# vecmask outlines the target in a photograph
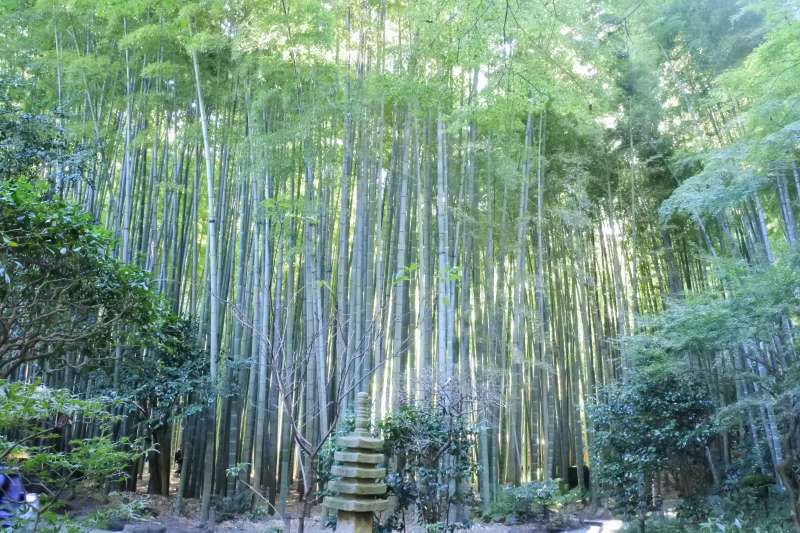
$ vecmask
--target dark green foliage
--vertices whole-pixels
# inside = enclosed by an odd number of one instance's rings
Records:
[[[143,340],[145,349],[142,357],[124,357],[121,364],[119,391],[127,394],[135,400],[140,409],[145,408],[148,415],[145,421],[152,430],[166,423],[179,413],[187,416],[197,411],[207,396],[208,378],[206,370],[207,363],[205,351],[197,336],[197,326],[191,321],[166,312],[159,316],[156,324],[152,324],[150,335]],[[193,403],[187,404],[185,400],[191,395],[194,399]]]
[[[102,457],[104,445],[118,448],[125,456],[116,457],[128,468],[131,464],[131,448],[124,433],[143,434],[150,448],[151,491],[166,492],[171,453],[171,423],[175,416],[190,413],[207,398],[204,350],[197,336],[197,325],[174,315],[165,300],[156,294],[145,271],[115,259],[111,254],[114,242],[81,208],[54,195],[52,183],[21,177],[0,181],[0,377],[14,377],[17,369],[28,363],[35,374],[79,368],[92,385],[93,393],[127,400],[115,406],[115,414],[125,416],[116,420],[113,440],[107,435],[84,436],[71,443],[63,442],[53,449],[60,453],[85,451],[88,456]],[[69,471],[59,456],[38,453],[39,470]]]
[[[712,508],[703,494],[689,496],[676,506],[675,511],[676,517],[682,521],[692,523],[699,523],[707,519],[711,513]]]
[[[776,492],[777,479],[759,472],[773,473],[766,442],[753,443],[752,433],[740,431],[758,410],[767,409],[773,414],[783,448],[784,464],[777,465],[785,484],[792,485],[798,474],[790,467],[797,462],[792,433],[796,418],[797,372],[793,346],[785,335],[784,320],[798,316],[797,294],[798,277],[794,253],[781,255],[774,264],[748,265],[741,261],[717,260],[714,265],[724,284],[726,293],[710,292],[676,301],[660,315],[643,321],[641,334],[625,339],[624,352],[636,369],[629,375],[627,383],[602,392],[589,412],[593,423],[593,477],[628,513],[649,508],[649,484],[653,472],[668,471],[678,478],[689,469],[682,496],[689,498],[676,511],[685,525],[707,523],[748,530],[749,525],[772,522],[776,532],[788,528],[790,495]],[[705,442],[718,433],[726,431],[732,447],[731,462],[721,481],[719,505],[710,505],[705,496],[712,488],[707,457],[703,456]],[[769,372],[759,369],[760,356],[750,352],[769,345],[774,362]],[[713,386],[728,403],[723,409],[713,406],[707,389]],[[711,383],[701,369],[728,367],[727,372]],[[737,393],[736,380],[756,384],[746,398]],[[730,367],[731,353],[745,356]]]
[[[744,0],[681,0],[660,5],[658,22],[652,26],[656,38],[664,49],[677,52],[684,48],[691,54],[699,69],[706,73],[717,74],[741,61],[761,40],[764,32],[762,16]]]
[[[603,490],[621,510],[630,515],[648,502],[649,491],[641,489],[656,472],[680,460],[684,462],[693,458],[697,463],[702,461],[703,447],[712,434],[711,417],[713,409],[705,384],[692,374],[675,371],[634,374],[626,384],[611,386],[601,391],[589,410],[592,427],[592,448],[593,482]]]
[[[130,522],[138,522],[153,518],[151,512],[146,506],[145,501],[133,495],[122,493],[111,493],[109,496],[110,502],[108,506],[93,512],[83,521],[88,525],[96,528],[107,529],[115,525],[118,526]]]
[[[43,175],[47,176],[53,191],[57,183],[79,180],[84,176],[89,153],[70,145],[61,129],[50,116],[23,112],[11,103],[7,95],[7,89],[15,85],[5,80],[0,80],[0,180],[21,176],[32,178]]]
[[[532,522],[546,524],[548,530],[558,531],[573,528],[577,526],[575,517],[569,513],[576,505],[580,506],[584,499],[584,494],[578,489],[568,491],[563,483],[556,479],[546,481],[525,483],[519,486],[511,486],[503,487],[489,507],[488,512],[484,514],[483,519],[487,521],[500,522],[510,525]]]
[[[527,483],[517,487],[504,487],[489,509],[488,518],[494,521],[504,521],[508,523],[516,523],[534,520],[542,520],[548,517],[550,507],[554,504],[554,500],[559,492],[558,484],[553,481]]]
[[[0,377],[14,377],[16,369],[27,363],[35,374],[79,368],[91,384],[94,397],[85,402],[101,401],[97,395],[117,398],[113,419],[108,415],[87,435],[78,433],[72,442],[55,439],[25,462],[25,469],[48,485],[68,483],[50,473],[55,471],[66,480],[75,479],[75,470],[93,472],[105,472],[105,481],[124,481],[123,467],[129,469],[136,451],[124,433],[143,435],[148,445],[152,490],[165,493],[171,456],[171,423],[176,416],[190,413],[204,403],[208,393],[204,350],[198,338],[196,325],[173,314],[164,300],[154,292],[147,274],[110,256],[113,241],[82,209],[51,194],[49,185],[43,181],[18,178],[0,181]],[[43,419],[30,417],[31,431],[48,427]],[[18,438],[18,433],[4,434],[8,438]]]
[[[159,321],[160,305],[144,273],[138,269],[125,265],[108,255],[111,240],[107,233],[94,225],[90,217],[78,207],[48,194],[45,183],[20,179],[0,181],[0,376],[8,376],[23,363],[47,359],[56,362],[68,351],[86,356],[109,348],[121,340],[118,335],[123,325],[135,334],[147,334]]]
[[[457,404],[405,404],[381,423],[380,428],[386,441],[385,449],[388,459],[397,469],[391,468],[387,482],[389,489],[398,499],[398,507],[393,515],[386,520],[384,527],[390,530],[399,530],[405,528],[405,512],[412,503],[416,505],[421,523],[427,526],[434,525],[450,530],[456,527],[454,520],[458,519],[457,507],[463,507],[471,503],[472,495],[469,482],[478,470],[473,458],[476,432]]]
[[[790,498],[786,492],[778,487],[774,478],[758,472],[754,472],[738,478],[730,476],[723,485],[721,492],[722,496],[718,507],[709,515],[726,519],[738,518],[742,523],[759,524],[774,523],[775,531],[781,531],[780,527],[789,532],[791,521]]]
[[[681,533],[720,532],[787,533],[793,531],[789,499],[786,494],[775,490],[774,486],[769,488],[769,497],[765,500],[748,493],[741,485],[732,493],[727,493],[716,503],[712,504],[710,499],[702,496],[688,498],[675,507],[675,518],[650,518],[644,522],[644,530],[648,533]],[[622,531],[629,533],[642,531],[641,524],[631,524]]]

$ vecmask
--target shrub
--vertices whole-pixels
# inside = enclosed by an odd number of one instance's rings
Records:
[[[694,523],[698,523],[708,518],[711,513],[712,509],[709,503],[701,496],[693,496],[682,501],[675,509],[676,515],[681,520]]]
[[[117,524],[127,522],[141,521],[152,516],[148,511],[144,499],[136,498],[129,499],[121,496],[120,493],[113,492],[108,496],[112,497],[112,502],[103,509],[99,509],[90,514],[84,521],[86,525],[96,528],[101,528],[106,529]]]
[[[592,433],[591,446],[594,484],[611,498],[610,503],[629,516],[638,512],[641,518],[644,510],[651,505],[648,487],[653,475],[660,470],[672,466],[678,471],[692,471],[695,485],[703,480],[696,470],[679,467],[702,461],[704,446],[712,434],[710,419],[713,408],[706,386],[694,376],[676,370],[660,369],[655,371],[634,373],[625,385],[614,385],[603,390],[589,409]]]
[[[412,504],[416,506],[420,521],[427,529],[442,530],[451,530],[467,521],[466,507],[474,498],[469,482],[477,471],[477,466],[473,459],[474,455],[476,431],[470,424],[465,411],[466,399],[460,398],[456,401],[433,401],[417,404],[407,403],[380,424],[386,442],[385,451],[388,460],[397,466],[386,478],[390,492],[398,498],[398,509],[385,521],[384,528],[398,530],[405,528],[405,513]]]
[[[0,378],[10,377],[21,365],[46,359],[57,366],[66,353],[98,354],[117,346],[121,339],[119,325],[124,323],[132,332],[151,334],[150,328],[159,321],[158,297],[149,287],[148,274],[109,256],[112,240],[108,232],[96,226],[90,216],[78,206],[51,196],[44,181],[0,180],[0,328],[3,332],[0,344]]]
[[[567,516],[563,511],[567,507],[583,500],[584,494],[579,490],[564,491],[558,480],[527,483],[517,487],[504,487],[490,506],[484,518],[494,522],[502,521],[510,524],[529,521],[547,521],[552,525],[568,523]]]
[[[527,483],[517,487],[503,487],[496,500],[490,505],[489,516],[493,521],[517,522],[542,519],[548,519],[549,509],[553,505],[558,492],[558,484],[552,481]]]
[[[21,475],[29,491],[42,492],[48,495],[41,500],[37,520],[47,519],[56,508],[60,497],[78,484],[88,484],[97,486],[125,478],[125,468],[141,450],[140,445],[123,438],[114,443],[110,436],[111,425],[118,419],[111,412],[112,404],[102,399],[83,400],[64,390],[50,389],[38,383],[30,384],[0,380],[0,462],[5,463],[9,471]],[[79,419],[84,423],[95,422],[98,433],[70,441],[65,448],[61,448],[62,434],[65,427]],[[41,490],[30,490],[37,486]]]

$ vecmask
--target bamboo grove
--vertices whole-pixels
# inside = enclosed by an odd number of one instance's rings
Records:
[[[149,435],[164,450],[182,449],[186,459],[178,497],[201,497],[206,513],[211,499],[257,490],[282,512],[295,486],[308,494],[318,447],[347,417],[357,391],[370,391],[379,420],[410,399],[424,399],[434,390],[456,390],[477,399],[477,487],[487,503],[500,485],[567,476],[568,468],[588,464],[591,433],[585,407],[601,387],[624,380],[633,362],[625,340],[658,327],[645,317],[677,311],[691,295],[736,293],[722,271],[730,261],[754,269],[780,263],[797,246],[798,176],[797,6],[790,1],[627,2],[453,1],[95,2],[4,2],[0,63],[7,97],[33,112],[52,112],[64,134],[87,154],[85,178],[69,179],[64,169],[51,169],[57,195],[80,204],[115,237],[115,256],[146,271],[175,313],[192,318],[205,347],[212,395],[184,394],[181,401],[201,406]],[[793,316],[786,315],[770,341],[745,342],[721,363],[686,355],[714,388],[719,408],[759,394],[758,376],[783,372],[793,361]],[[782,423],[769,408],[755,409],[747,422],[714,440],[708,449],[711,467],[728,462],[733,440],[752,438],[776,469],[783,462]],[[25,362],[3,376],[22,380],[38,371],[48,383],[81,391],[93,387],[75,352],[75,370],[36,371],[38,362]],[[108,365],[143,356],[141,348],[121,342],[109,352]],[[728,386],[732,371],[756,374]],[[150,490],[168,490],[169,462],[160,473],[168,480]],[[750,355],[777,363],[752,366]],[[149,431],[131,424],[119,433]]]

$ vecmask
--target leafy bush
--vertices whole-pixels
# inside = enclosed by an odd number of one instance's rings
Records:
[[[686,499],[676,506],[675,512],[677,517],[685,522],[698,523],[708,518],[712,511],[711,506],[705,498],[696,495]]]
[[[145,427],[154,446],[148,456],[151,474],[151,490],[166,493],[168,484],[163,475],[169,468],[170,421],[180,412],[191,415],[191,409],[199,409],[208,391],[205,352],[195,323],[175,315],[168,304],[153,288],[148,273],[111,257],[114,242],[108,232],[94,224],[92,217],[79,206],[54,196],[45,181],[19,178],[0,181],[0,378],[12,378],[24,364],[29,370],[26,379],[37,376],[46,365],[49,372],[78,367],[92,385],[93,392],[128,400],[117,413],[127,415],[127,427]],[[122,357],[108,357],[113,351]]]
[[[743,476],[729,478],[723,485],[723,495],[721,499],[719,509],[711,518],[730,521],[736,518],[743,524],[756,524],[774,523],[776,528],[788,524],[790,520],[790,502],[791,498],[788,492],[779,490],[776,486],[775,479],[759,472],[753,472]]]
[[[691,531],[683,521],[677,520],[649,520],[645,523],[644,530],[648,533],[687,533]],[[635,525],[631,524],[623,528],[619,533],[641,533],[642,530],[642,526],[638,524]],[[722,531],[717,533],[723,533]]]
[[[543,481],[523,484],[517,487],[505,487],[501,490],[496,499],[490,506],[488,514],[489,518],[494,521],[519,522],[532,520],[547,519],[549,514],[549,508],[553,506],[558,493],[558,484],[553,481]]]
[[[594,483],[610,498],[610,505],[620,508],[628,517],[651,506],[649,484],[655,473],[672,465],[675,470],[691,461],[702,462],[704,445],[712,435],[710,420],[713,406],[705,385],[692,375],[671,369],[659,369],[655,371],[634,373],[625,384],[608,387],[601,392],[589,409],[592,432],[591,447]],[[694,482],[703,480],[694,471]]]
[[[789,533],[795,531],[791,524],[791,519],[785,515],[755,519],[730,515],[715,515],[709,517],[701,523],[696,523],[680,519],[647,520],[643,528],[638,524],[630,524],[619,533],[639,533],[644,530],[648,533]]]
[[[9,377],[22,364],[47,359],[58,365],[62,356],[69,352],[89,355],[112,349],[120,340],[121,324],[125,324],[131,334],[151,335],[160,315],[160,300],[150,288],[147,273],[110,257],[111,235],[95,225],[91,217],[78,206],[51,196],[44,181],[0,180],[0,332],[0,378]]]
[[[560,523],[567,524],[568,516],[563,512],[566,508],[583,500],[584,494],[578,489],[567,491],[563,490],[563,485],[557,480],[527,483],[517,487],[504,487],[489,507],[488,512],[484,515],[484,519],[495,522],[518,523],[529,521],[546,521],[554,527]]]
[[[116,523],[140,521],[152,517],[148,511],[144,500],[140,498],[128,498],[122,497],[120,493],[113,492],[109,495],[113,501],[107,506],[91,513],[84,521],[87,525],[96,528],[107,529]]]
[[[768,510],[769,500],[771,489],[775,484],[775,479],[758,472],[754,472],[743,477],[730,487],[724,502],[739,511],[750,515]]]
[[[14,84],[4,77],[0,82],[0,180],[17,176],[33,177],[43,174],[49,176],[54,190],[56,184],[82,179],[85,175],[86,166],[91,160],[91,151],[83,147],[76,146],[70,142],[62,128],[56,123],[53,117],[25,112],[15,106],[5,92]]]
[[[474,455],[476,431],[470,424],[465,412],[465,399],[404,405],[380,424],[380,428],[386,441],[385,450],[388,459],[397,466],[388,476],[387,483],[390,491],[398,499],[398,508],[383,524],[386,529],[400,530],[405,528],[405,512],[412,504],[416,506],[420,521],[427,529],[452,530],[467,520],[465,509],[473,497],[469,482],[477,471],[477,466],[473,459]]]
[[[79,484],[88,484],[96,486],[124,478],[124,469],[141,450],[140,445],[124,439],[114,442],[110,436],[111,426],[118,418],[110,412],[114,404],[102,399],[81,399],[64,390],[50,389],[38,383],[30,384],[0,380],[0,461],[12,472],[21,475],[29,491],[44,493],[37,519],[45,517],[55,509],[61,496],[68,490]],[[78,419],[96,424],[98,434],[70,441],[65,449],[61,447],[63,429]]]
[[[642,523],[632,524],[622,531],[630,533],[645,531],[649,533],[666,533],[681,532],[692,533],[709,532],[717,533],[736,532],[759,533],[787,533],[795,530],[793,526],[789,499],[786,494],[779,494],[770,484],[770,493],[765,505],[763,500],[756,498],[740,479],[736,489],[730,491],[723,497],[718,505],[712,506],[704,497],[687,498],[676,507],[675,519],[647,520]]]
[[[768,516],[756,518],[727,515],[719,516],[713,516],[697,526],[694,531],[713,533],[741,532],[754,533],[789,533],[797,530],[791,524],[788,507],[785,514],[778,516]]]

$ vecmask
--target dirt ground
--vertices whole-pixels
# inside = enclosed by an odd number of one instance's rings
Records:
[[[212,526],[208,525],[204,526],[199,519],[199,500],[186,500],[183,515],[177,515],[174,511],[174,497],[168,497],[141,494],[121,493],[111,495],[113,501],[131,502],[135,500],[152,515],[151,522],[165,527],[167,532],[178,533],[206,532],[211,531],[222,533],[296,533],[298,529],[298,519],[292,518],[286,522],[272,517],[254,519],[242,517],[222,521]],[[564,533],[612,533],[621,529],[622,523],[599,513],[592,514],[587,511],[581,518],[586,522],[582,527],[570,530]],[[492,523],[488,524],[476,522],[467,531],[471,533],[542,533],[548,531],[543,525],[532,523],[509,525]],[[73,507],[76,516],[87,516],[91,511],[103,506],[102,499],[88,497],[74,501]],[[332,533],[331,529],[323,527],[320,517],[321,509],[316,508],[305,522],[305,532],[310,533]],[[424,533],[424,527],[412,527],[408,529],[412,533]],[[103,533],[108,530],[95,529],[91,533]],[[291,516],[297,516],[297,509],[290,509]]]
[[[238,517],[233,519],[220,521],[214,525],[203,525],[199,518],[199,501],[195,499],[185,499],[183,513],[179,516],[174,510],[175,498],[179,477],[172,475],[170,497],[147,494],[147,472],[138,480],[138,493],[80,494],[70,504],[70,514],[77,518],[89,516],[92,512],[116,504],[130,504],[134,502],[151,516],[150,523],[162,526],[170,533],[186,533],[208,531],[223,533],[296,533],[298,529],[299,506],[290,506],[286,512],[291,518],[286,521],[272,517],[256,518]],[[585,509],[574,512],[575,522],[583,521],[581,526],[563,533],[613,533],[622,528],[622,522],[610,518],[607,512]],[[473,533],[542,533],[549,531],[541,524],[529,523],[510,525],[494,523],[489,524],[476,522],[466,531]],[[333,530],[324,527],[320,517],[321,508],[315,508],[305,522],[305,533],[333,533]],[[409,533],[424,533],[424,527],[409,527]],[[91,533],[103,533],[110,530],[94,529]]]

